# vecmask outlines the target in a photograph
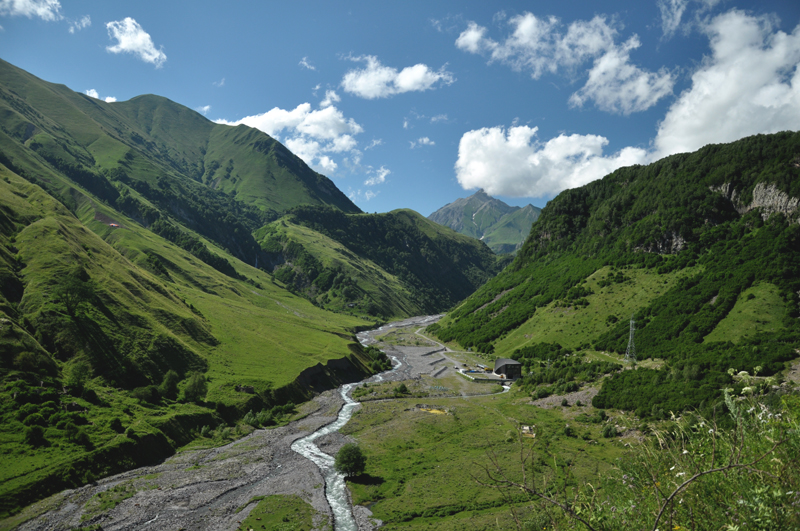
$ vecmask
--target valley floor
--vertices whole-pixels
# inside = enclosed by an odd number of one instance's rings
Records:
[[[300,407],[301,418],[281,427],[257,431],[222,447],[184,450],[158,465],[140,468],[100,480],[77,489],[64,491],[29,507],[19,514],[0,523],[0,529],[17,528],[23,530],[63,530],[101,526],[105,530],[140,529],[201,529],[218,530],[237,529],[263,498],[278,495],[295,496],[311,505],[314,529],[330,529],[331,511],[325,498],[323,477],[316,465],[290,449],[294,441],[335,420],[343,402],[337,390],[329,390]],[[409,380],[440,371],[444,362],[431,365],[432,358],[441,359],[441,355],[429,355],[440,346],[382,346],[401,364],[398,370],[383,374],[385,382]],[[352,438],[335,432],[316,441],[321,450],[331,455]],[[432,321],[425,318],[414,318],[384,327],[414,331]],[[359,507],[355,513],[361,529],[372,529],[367,508]],[[463,394],[488,393],[488,386],[463,382],[469,386]],[[358,334],[365,344],[374,343],[374,336],[386,332],[379,330]],[[454,360],[448,359],[449,373],[453,373]]]

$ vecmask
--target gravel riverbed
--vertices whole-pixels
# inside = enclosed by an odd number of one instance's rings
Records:
[[[292,450],[292,442],[334,421],[344,402],[337,389],[326,391],[302,406],[305,417],[282,427],[256,431],[236,441],[220,447],[182,451],[157,465],[131,470],[76,489],[63,491],[26,509],[26,513],[36,515],[17,528],[26,531],[52,530],[56,531],[99,525],[105,531],[141,529],[235,530],[257,504],[255,497],[279,494],[296,495],[308,502],[321,515],[314,523],[316,529],[330,529],[333,514],[325,497],[323,476],[315,464]],[[430,347],[393,347],[385,351],[402,363],[399,370],[381,375],[385,381],[402,380],[435,371],[425,354],[431,351]],[[321,450],[332,456],[351,439],[337,432],[319,438],[316,443]],[[355,506],[354,515],[360,531],[371,531],[380,525],[366,507]],[[421,326],[437,318],[413,318],[391,326]],[[359,333],[359,340],[368,344],[376,332]],[[118,499],[114,507],[100,505],[103,499]]]

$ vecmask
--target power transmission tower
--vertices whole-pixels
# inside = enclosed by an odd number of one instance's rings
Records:
[[[636,362],[636,356],[634,340],[635,324],[633,313],[630,320],[630,329],[629,340],[626,352],[625,358],[625,362]]]

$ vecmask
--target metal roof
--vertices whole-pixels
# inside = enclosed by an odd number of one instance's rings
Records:
[[[501,366],[506,365],[520,365],[522,364],[518,361],[511,359],[502,358],[498,358],[495,362],[495,369],[496,369]]]

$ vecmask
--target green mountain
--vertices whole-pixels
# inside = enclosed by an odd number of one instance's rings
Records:
[[[530,230],[531,225],[537,220],[542,209],[529,205],[523,208],[510,206],[488,195],[482,189],[467,198],[460,198],[432,213],[428,219],[461,233],[481,240],[497,254],[514,253],[521,245]]]
[[[768,376],[780,374],[786,362],[797,357],[800,346],[798,299],[800,292],[800,132],[753,136],[727,145],[710,145],[695,153],[673,155],[650,165],[624,168],[581,188],[565,191],[548,203],[512,264],[453,311],[441,324],[432,326],[439,338],[476,349],[490,357],[513,357],[532,370],[550,358],[556,360],[575,351],[587,352],[600,360],[608,359],[606,353],[626,354],[632,314],[635,321],[635,345],[637,359],[657,359],[663,366],[621,371],[606,379],[593,405],[633,410],[641,419],[691,407],[710,407],[725,386],[741,391],[743,383],[729,374],[730,369]],[[548,377],[522,383],[532,392],[548,393],[548,385],[565,378],[547,363]]]
[[[356,317],[324,311],[295,294],[266,271],[254,268],[255,259],[268,259],[251,232],[298,204],[324,205],[350,212],[359,211],[328,179],[312,171],[272,138],[250,128],[215,125],[196,113],[163,98],[148,96],[109,105],[39,79],[0,61],[0,419],[0,442],[5,460],[0,475],[0,516],[10,514],[35,500],[104,475],[161,459],[204,433],[225,440],[240,432],[228,427],[252,410],[251,425],[283,423],[297,402],[343,381],[358,379],[385,365],[386,360],[361,348],[352,334],[370,323]]]
[[[219,443],[242,435],[254,427],[286,422],[298,403],[325,389],[386,368],[389,359],[379,351],[362,349],[353,334],[380,319],[444,310],[470,294],[496,271],[496,258],[484,244],[438,226],[410,211],[365,215],[325,177],[314,172],[278,142],[256,129],[214,124],[195,112],[159,96],[141,96],[126,102],[106,103],[41,80],[0,60],[0,441],[6,465],[0,472],[0,518],[50,493],[162,458],[199,437],[212,437]]]
[[[335,209],[309,206],[292,208],[288,216],[263,227],[255,232],[260,244],[267,253],[276,278],[286,283],[321,307],[389,318],[440,312],[456,304],[497,273],[495,256],[484,244],[432,222],[412,210],[398,210],[384,214],[347,214]]]
[[[149,95],[137,97],[125,102],[106,103],[72,91],[64,86],[45,82],[5,62],[0,61],[0,122],[0,150],[7,167],[26,171],[28,158],[33,164],[50,166],[90,193],[146,226],[167,217],[209,238],[245,261],[254,262],[259,249],[250,233],[288,208],[302,204],[330,205],[348,212],[361,212],[329,179],[316,173],[279,143],[264,133],[245,126],[232,127],[213,123],[194,111],[161,97]],[[29,171],[25,176],[43,187],[70,208],[76,207],[65,182],[38,178],[38,171]],[[163,224],[154,228],[166,236],[171,232]]]

